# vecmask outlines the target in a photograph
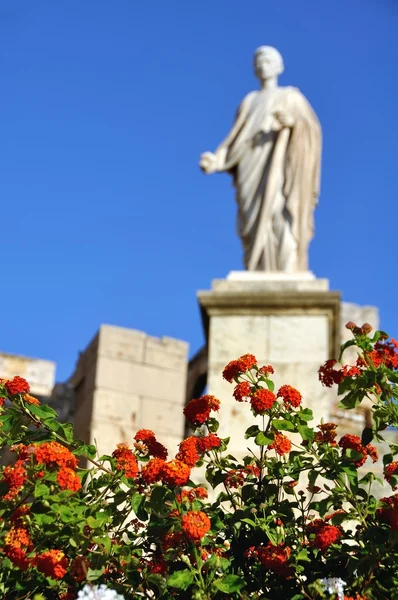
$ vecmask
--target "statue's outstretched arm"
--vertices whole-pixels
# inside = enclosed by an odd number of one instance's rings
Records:
[[[225,170],[226,160],[229,148],[236,138],[246,121],[247,115],[247,101],[250,95],[249,93],[242,102],[239,107],[231,130],[227,136],[214,152],[206,152],[201,155],[200,166],[205,173],[210,174],[216,172],[220,172]],[[228,161],[228,169],[232,168],[235,165]]]

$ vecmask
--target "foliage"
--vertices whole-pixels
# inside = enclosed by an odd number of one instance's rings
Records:
[[[139,598],[214,599],[251,598],[303,600],[341,596],[344,583],[346,598],[374,600],[398,600],[398,493],[378,501],[373,488],[383,482],[363,466],[379,459],[373,442],[383,442],[382,432],[389,426],[398,427],[398,364],[397,343],[378,330],[371,338],[369,325],[359,328],[349,323],[354,338],[344,345],[358,348],[356,365],[347,366],[328,360],[318,374],[325,386],[338,385],[342,409],[354,409],[365,399],[372,404],[373,426],[364,430],[362,436],[337,434],[337,425],[325,422],[311,428],[312,412],[303,406],[300,392],[285,384],[275,393],[271,366],[259,367],[254,356],[246,355],[226,366],[222,376],[235,385],[233,394],[237,402],[245,402],[256,419],[244,436],[253,449],[241,460],[228,454],[228,439],[219,437],[215,415],[221,407],[218,399],[208,395],[189,403],[184,411],[194,433],[180,444],[178,455],[167,462],[167,452],[151,430],[139,430],[131,446],[121,443],[110,456],[97,457],[95,448],[75,439],[71,424],[61,424],[52,408],[40,405],[29,393],[28,383],[22,378],[0,381],[0,442],[4,458],[11,450],[12,462],[3,468],[0,483],[0,597],[10,600],[39,598],[73,600],[83,586],[92,585],[122,595],[126,600]],[[391,444],[389,453],[383,458],[385,480],[393,490],[398,486],[398,446]],[[192,468],[201,466],[211,491],[191,480]]]

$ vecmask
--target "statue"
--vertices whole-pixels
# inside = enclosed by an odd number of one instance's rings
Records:
[[[315,113],[306,99],[296,87],[278,87],[277,79],[284,69],[282,56],[274,47],[262,46],[256,50],[254,60],[255,72],[260,81],[261,89],[249,93],[241,103],[232,130],[214,153],[206,152],[201,155],[200,166],[206,174],[225,171],[232,174],[238,207],[238,233],[243,243],[245,268],[250,271],[304,272],[308,270],[308,247],[313,234],[313,214],[319,194],[321,146],[321,128]]]

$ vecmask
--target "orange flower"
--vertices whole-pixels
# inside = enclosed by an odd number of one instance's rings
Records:
[[[127,445],[122,443],[118,445],[117,449],[112,453],[112,456],[117,459],[116,462],[116,469],[122,471],[127,478],[131,478],[133,479],[137,477],[139,469],[137,460],[131,449],[129,449]]]
[[[190,467],[194,467],[200,458],[197,447],[197,438],[193,436],[189,436],[179,444],[179,451],[175,458],[183,462]]]
[[[63,552],[59,550],[50,550],[43,553],[35,558],[35,564],[38,570],[43,573],[48,577],[51,577],[55,579],[62,579],[67,572],[68,564],[68,560]]]
[[[362,457],[354,461],[354,465],[358,468],[362,466],[365,462],[367,458],[367,452],[366,448],[362,445],[361,440],[358,436],[351,434],[346,434],[341,438],[339,442],[339,446],[343,449],[343,455],[345,455],[347,449],[352,449],[363,455]],[[377,454],[377,450],[372,446],[376,452]],[[373,456],[374,454],[373,450],[372,452]]]
[[[251,354],[245,354],[238,359],[230,362],[224,369],[222,374],[224,379],[231,383],[237,376],[249,371],[255,367],[257,363],[257,360],[255,356]]]
[[[190,470],[189,466],[177,459],[175,459],[164,464],[162,468],[161,475],[163,480],[167,485],[174,486],[180,486],[185,485],[188,481],[190,477]]]
[[[25,379],[18,376],[16,376],[11,380],[6,380],[4,384],[5,387],[10,396],[13,396],[17,394],[23,394],[29,392],[30,388],[29,383]]]
[[[134,437],[135,440],[144,442],[146,444],[149,442],[154,441],[156,438],[155,433],[151,430],[146,429],[142,429],[138,431]]]
[[[252,390],[252,386],[247,381],[243,381],[245,382],[238,383],[235,388],[233,394],[234,398],[238,401],[241,402],[243,401],[250,396]]]
[[[182,502],[186,500],[191,503],[195,501],[196,497],[197,498],[203,499],[208,497],[208,493],[206,489],[205,488],[200,486],[200,487],[189,489],[191,490],[182,490],[181,495],[180,493],[177,497],[178,502]]]
[[[20,548],[24,547],[27,548],[31,545],[31,539],[28,532],[26,528],[22,527],[11,527],[11,528],[5,537],[5,545],[16,548]]]
[[[197,440],[197,446],[199,453],[203,454],[209,450],[218,448],[222,445],[222,441],[215,433],[210,433],[209,435],[201,437],[196,438]]]
[[[258,547],[256,551],[258,558],[262,566],[281,576],[286,577],[289,575],[291,570],[288,564],[291,552],[291,548],[282,544],[276,546],[270,542],[265,547],[263,546]]]
[[[307,529],[309,535],[315,534],[314,538],[310,540],[310,545],[320,549],[322,552],[326,552],[330,545],[339,541],[342,535],[341,528],[332,525],[326,524],[328,523],[321,519],[315,519],[314,521],[308,524]]]
[[[182,518],[182,528],[187,538],[194,542],[198,541],[205,536],[210,529],[211,525],[210,519],[208,517],[204,512],[200,511],[188,511]]]
[[[301,404],[302,398],[301,393],[296,389],[289,385],[283,385],[279,390],[277,394],[277,398],[282,398],[286,408],[292,407],[297,408]]]
[[[165,463],[164,459],[156,458],[152,458],[142,469],[141,474],[142,478],[146,484],[152,484],[157,482],[161,480],[162,474],[162,470]]]
[[[384,473],[384,477],[389,484],[393,475],[398,475],[398,461],[395,461],[385,466]],[[398,486],[396,486],[392,488],[395,490]]]
[[[38,446],[35,457],[38,464],[45,464],[51,467],[61,467],[65,466],[71,468],[76,468],[77,464],[77,459],[66,447],[54,441],[45,442]]]
[[[334,447],[337,446],[335,439],[337,435],[336,431],[337,425],[331,422],[326,423],[322,423],[317,426],[321,431],[315,433],[314,441],[319,444],[324,443],[329,444]]]
[[[73,492],[77,492],[82,486],[81,481],[79,477],[75,471],[67,467],[62,467],[57,474],[57,481],[61,489],[65,489],[69,490]]]
[[[192,424],[196,426],[201,425],[207,421],[210,417],[210,413],[212,410],[219,411],[220,401],[211,395],[206,395],[196,399],[191,400],[185,407],[183,411],[188,421]]]
[[[267,447],[270,449],[275,449],[276,453],[281,456],[290,452],[291,450],[291,441],[284,435],[280,433],[276,433],[274,438],[274,442]]]
[[[274,393],[269,390],[265,389],[258,389],[253,395],[250,400],[251,407],[255,415],[264,414],[266,410],[271,409],[276,401],[276,397]]]
[[[25,402],[31,405],[40,405],[40,401],[35,397],[29,394],[25,394],[24,399],[23,397],[24,402]]]
[[[16,547],[12,547],[4,546],[4,552],[11,562],[20,569],[24,571],[28,569],[30,565],[30,561],[27,557],[26,550]]]
[[[27,480],[27,472],[24,466],[24,462],[20,460],[17,460],[14,466],[6,466],[3,472],[3,476],[9,486],[9,490],[3,498],[3,500],[8,501],[14,499],[18,494]]]

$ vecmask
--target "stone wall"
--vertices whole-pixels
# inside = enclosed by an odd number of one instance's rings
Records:
[[[77,437],[96,444],[100,453],[111,453],[118,443],[125,441],[131,443],[137,430],[143,428],[152,429],[170,453],[174,453],[184,434],[184,417],[182,412],[185,400],[188,343],[167,337],[159,339],[139,331],[102,324],[99,331],[79,358],[76,369],[69,382],[75,393],[75,411],[74,416],[75,430]]]

